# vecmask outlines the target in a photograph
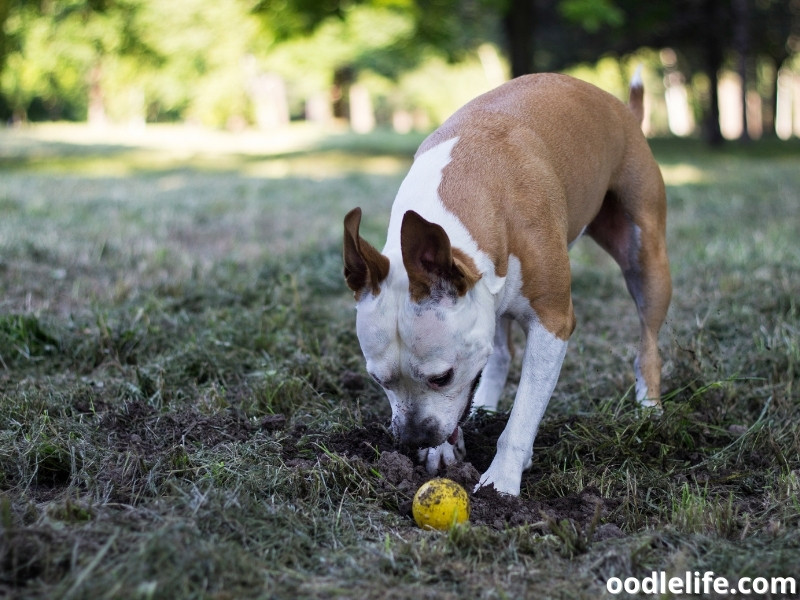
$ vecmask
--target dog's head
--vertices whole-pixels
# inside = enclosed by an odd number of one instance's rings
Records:
[[[458,424],[467,415],[482,371],[492,350],[495,323],[494,308],[489,297],[474,292],[481,275],[470,258],[452,246],[442,226],[427,221],[413,211],[407,211],[403,217],[400,235],[401,256],[387,258],[358,235],[362,212],[357,207],[345,217],[344,250],[344,273],[348,286],[354,291],[357,302],[357,333],[369,373],[385,390],[392,408],[392,430],[401,443],[413,447],[435,447],[447,440],[454,441]]]

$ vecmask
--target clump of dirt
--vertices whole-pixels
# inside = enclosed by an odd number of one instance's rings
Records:
[[[402,453],[395,451],[382,452],[378,460],[377,466],[378,470],[383,476],[387,482],[395,486],[400,490],[407,493],[413,488],[414,482],[418,475],[415,471],[415,466],[411,459]]]
[[[602,498],[598,490],[592,487],[587,487],[579,493],[555,498],[533,499],[500,494],[492,487],[479,489],[473,496],[472,509],[472,522],[479,522],[501,530],[507,526],[516,526],[533,523],[541,523],[549,521],[558,522],[567,519],[579,524],[585,531],[593,521],[599,509],[601,518],[607,516],[618,503],[614,500]]]
[[[395,441],[390,432],[380,423],[372,422],[363,427],[346,432],[332,435],[325,443],[326,447],[337,454],[360,458],[367,461],[376,460],[380,452],[395,448]]]
[[[502,415],[480,415],[469,421],[464,431],[468,454],[466,461],[450,466],[439,475],[454,480],[465,488],[470,495],[471,511],[471,522],[502,530],[509,526],[539,524],[544,530],[551,523],[568,519],[587,531],[599,512],[601,519],[608,516],[617,505],[618,501],[604,497],[596,488],[588,487],[577,494],[551,498],[530,498],[510,496],[498,493],[493,487],[484,487],[473,493],[481,472],[489,466],[496,450],[496,440],[505,425],[506,417]],[[395,492],[399,497],[398,507],[400,512],[410,518],[413,495],[422,484],[434,477],[397,447],[389,431],[377,422],[343,434],[335,434],[325,441],[325,447],[341,456],[364,461],[382,476],[381,484],[387,492]],[[609,539],[622,534],[615,524],[608,523],[596,529],[594,539]]]

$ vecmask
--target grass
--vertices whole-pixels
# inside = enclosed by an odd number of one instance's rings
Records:
[[[382,431],[390,412],[382,394],[363,374],[350,297],[340,277],[340,218],[355,204],[365,207],[365,236],[381,244],[391,202],[419,138],[389,135],[320,137],[306,131],[298,138],[236,146],[233,137],[215,137],[203,153],[175,147],[175,130],[129,140],[89,139],[79,129],[4,131],[0,137],[0,595],[23,598],[429,598],[480,597],[603,598],[607,578],[710,570],[729,577],[800,576],[800,393],[800,244],[795,240],[800,214],[800,146],[773,142],[712,152],[692,141],[653,141],[670,189],[669,236],[676,293],[662,339],[666,400],[663,418],[636,413],[632,397],[636,318],[616,266],[587,240],[572,251],[577,326],[554,398],[536,441],[533,470],[523,479],[522,497],[551,502],[592,489],[608,509],[585,522],[548,517],[496,528],[481,523],[444,533],[421,532],[405,514],[408,492],[388,484],[377,465],[380,448],[366,447],[360,457],[344,452],[340,442],[364,431]],[[473,451],[476,464],[490,456],[492,441]],[[515,386],[510,385],[500,407],[509,408]],[[499,423],[487,415],[486,431]]]

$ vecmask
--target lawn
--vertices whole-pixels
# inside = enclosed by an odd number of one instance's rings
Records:
[[[553,398],[536,442],[533,468],[524,476],[520,500],[475,496],[472,524],[445,533],[421,531],[410,517],[410,499],[422,476],[395,451],[388,431],[389,404],[366,374],[355,335],[353,302],[341,276],[341,220],[353,205],[364,208],[362,234],[380,248],[393,198],[420,136],[328,134],[302,128],[284,136],[213,134],[177,127],[102,134],[78,127],[53,126],[0,132],[0,594],[15,598],[608,598],[607,579],[710,572],[729,577],[800,577],[800,334],[800,144],[768,142],[713,151],[692,140],[655,140],[652,144],[668,185],[670,250],[675,292],[661,343],[664,358],[665,414],[640,414],[634,406],[632,367],[639,326],[617,267],[588,239],[572,249],[574,301],[578,324]],[[518,352],[499,414],[480,414],[465,426],[469,463],[485,469],[511,403],[521,356]],[[451,475],[467,482],[473,473],[464,467]]]

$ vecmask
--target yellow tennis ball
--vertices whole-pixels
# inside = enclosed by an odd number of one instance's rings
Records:
[[[415,494],[412,505],[412,512],[415,522],[423,529],[447,530],[456,524],[468,521],[470,512],[469,498],[464,488],[454,481],[444,478],[435,478],[422,485]]]

